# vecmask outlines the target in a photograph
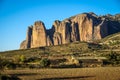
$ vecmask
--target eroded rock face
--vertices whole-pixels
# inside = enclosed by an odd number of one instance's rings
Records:
[[[62,44],[62,37],[60,33],[59,32],[55,32],[53,37],[54,45],[58,45]]]
[[[57,20],[56,21],[55,20],[53,24],[54,30],[55,32],[59,32],[60,30],[60,25],[61,21]]]
[[[29,26],[31,27],[28,27],[26,39],[26,43],[28,49],[29,48],[31,47],[32,35],[33,26]]]
[[[70,23],[68,22],[62,21],[64,22],[56,21],[55,21],[53,25],[53,26],[55,30],[54,34],[52,35],[54,35],[53,40],[55,45],[69,43],[70,41]],[[57,40],[59,41],[56,41]]]
[[[47,39],[47,46],[49,46],[53,45],[53,44],[48,34]]]
[[[94,29],[94,38],[95,40],[103,38],[107,36],[108,34],[108,28],[106,20],[104,20],[106,19],[102,20],[100,24],[99,24],[95,27],[93,27],[97,29]]]
[[[108,27],[107,29],[108,26],[107,21],[103,18],[104,19],[99,19],[95,14],[91,13],[90,14],[86,13],[87,14],[82,14],[77,16],[72,20],[77,23],[78,23],[79,33],[79,37],[80,41],[90,41],[97,40],[103,38],[108,35]]]
[[[60,33],[62,38],[62,44],[69,43],[70,41],[70,36],[69,27],[69,23],[63,22],[61,22],[59,26],[59,30],[58,33]]]
[[[21,43],[20,48],[20,49],[31,48],[45,46],[57,45],[64,44],[77,41],[83,41],[90,42],[88,41],[98,40],[105,37],[109,35],[120,31],[120,20],[119,16],[117,16],[118,14],[114,16],[110,15],[102,16],[98,16],[95,14],[91,12],[92,13],[85,13],[74,16],[71,17],[62,21],[56,20],[53,24],[51,29],[47,30],[46,29],[44,23],[40,21],[36,21],[33,26],[29,27],[27,31],[27,35],[26,40]]]
[[[32,32],[33,26],[29,26],[27,32],[26,36],[26,40],[23,41],[20,46],[20,49],[24,49],[31,48],[32,35]]]
[[[20,49],[27,49],[26,40],[22,41],[20,45]]]
[[[78,25],[79,29],[79,37],[81,41],[88,41],[92,39],[93,27],[93,22],[91,18],[86,14],[81,14],[83,15],[80,15],[76,17],[75,18],[74,20],[77,24],[78,22],[79,27]]]
[[[71,41],[73,42],[81,40],[80,39],[79,36],[80,38],[79,33],[78,23],[72,22],[71,27]]]
[[[43,22],[39,21],[38,21],[34,23],[33,28],[32,35],[32,39],[31,48],[43,46],[47,46],[47,39],[46,30]]]

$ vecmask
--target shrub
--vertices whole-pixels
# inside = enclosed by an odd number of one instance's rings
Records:
[[[88,48],[94,50],[101,49],[102,47],[103,46],[97,43],[88,43]]]
[[[113,46],[114,45],[120,44],[120,41],[116,40],[112,40],[114,41],[109,41],[109,45]]]
[[[36,66],[32,65],[27,66],[31,69],[36,68],[34,67]]]
[[[117,58],[117,53],[112,51],[110,52],[112,53],[108,54],[107,58],[110,60],[115,61]]]
[[[107,63],[115,65],[120,64],[120,54],[118,54],[115,52],[111,51],[111,53],[106,56],[108,59]]]
[[[4,66],[3,65],[3,61],[0,57],[0,70],[3,70]]]
[[[16,69],[16,64],[12,63],[13,62],[8,62],[5,67],[9,69]]]
[[[21,55],[20,58],[20,62],[25,62],[26,61],[26,57],[23,55]]]
[[[20,55],[16,55],[13,57],[13,61],[16,63],[19,63],[20,61]]]
[[[9,80],[9,77],[5,75],[0,75],[0,80]]]
[[[27,59],[26,58],[26,62],[37,62],[41,60],[41,58],[35,57],[31,57]]]
[[[50,65],[50,61],[46,58],[45,58],[40,61],[40,65],[43,67],[48,67]]]
[[[1,59],[0,62],[0,70],[3,70],[4,68],[11,69],[15,69],[16,68],[16,64],[14,64],[14,63],[7,60],[5,60]]]
[[[22,62],[23,64],[26,60],[26,57],[23,55],[17,55],[13,57],[14,62],[17,63]]]
[[[3,60],[1,65],[5,68],[10,69],[15,69],[16,68],[16,64],[14,64],[14,63],[7,60]]]
[[[17,78],[19,77],[12,75],[14,76],[4,75],[0,75],[0,80],[20,80],[20,78]]]

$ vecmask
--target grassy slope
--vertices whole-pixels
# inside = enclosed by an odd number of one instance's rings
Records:
[[[89,53],[89,54],[93,53],[98,54],[108,53],[110,51],[115,49],[119,50],[120,49],[120,45],[119,47],[120,44],[118,44],[117,44],[110,48],[109,48],[105,51],[104,49],[94,50],[88,48],[88,43],[82,42],[73,42],[75,43],[71,43],[62,45],[55,46],[41,47],[29,49],[16,50],[10,51],[0,52],[0,56],[5,57],[13,57],[19,55],[25,55],[26,57],[30,57],[32,56],[37,57],[43,55],[47,54],[46,55],[61,54],[84,54]],[[113,41],[120,40],[120,31],[119,33],[113,34],[109,36],[106,36],[108,37],[102,39],[101,42],[103,43],[107,43],[112,40]],[[119,46],[115,47],[114,46],[118,45]]]
[[[1,56],[12,57],[18,55],[25,55],[26,57],[35,56],[41,55],[44,54],[50,54],[48,55],[55,54],[70,54],[77,53],[81,53],[82,51],[85,52],[89,51],[88,47],[86,46],[88,46],[87,43],[83,43],[77,42],[75,43],[67,44],[55,46],[43,47],[29,49],[15,50],[11,51],[1,52],[0,53]]]
[[[109,42],[111,40],[120,40],[120,32],[113,34],[106,37],[101,40],[101,42]]]
[[[101,67],[99,68],[75,68],[59,69],[31,69],[15,70],[6,70],[2,73],[5,74],[17,75],[20,78],[26,80],[42,80],[40,79],[46,80],[44,79],[51,80],[51,79],[55,80],[59,79],[64,80],[120,80],[120,67]],[[88,48],[88,43],[76,42],[74,43],[73,43],[62,45],[55,46],[43,47],[29,49],[17,50],[2,52],[0,52],[0,56],[7,58],[12,57],[19,55],[25,55],[27,57],[35,56],[38,57],[42,55],[46,55],[61,54],[92,54],[96,54],[96,55],[109,53],[112,49],[111,48],[106,51],[103,51],[106,49],[93,50]],[[104,42],[106,41],[119,39],[119,37],[113,37],[115,36],[120,34],[120,33],[116,33],[118,34],[114,34],[103,39],[100,41]],[[119,52],[120,54],[120,51]]]

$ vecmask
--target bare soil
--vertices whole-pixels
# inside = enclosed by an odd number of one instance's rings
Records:
[[[120,80],[120,67],[100,67],[96,68],[72,68],[56,69],[25,69],[17,70],[19,69],[15,70],[6,70],[1,74],[13,75],[17,76],[22,80]]]

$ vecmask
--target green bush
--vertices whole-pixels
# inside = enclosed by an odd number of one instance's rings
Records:
[[[8,69],[16,69],[16,65],[14,63],[10,62],[9,62],[4,66]]]
[[[0,75],[0,80],[20,80],[20,78],[17,78],[19,77],[12,75],[14,76],[4,75]]]
[[[1,59],[0,62],[0,70],[2,70],[6,68],[9,69],[15,69],[16,68],[16,64],[14,64],[14,63],[7,60]]]
[[[0,70],[3,70],[4,66],[3,65],[3,61],[0,57]]]
[[[13,55],[13,60],[15,63],[19,63],[20,61],[20,55],[15,55],[14,57]]]
[[[120,64],[120,54],[119,54],[115,52],[111,51],[111,53],[106,56],[108,59],[107,63],[108,62],[110,64],[116,65]]]
[[[97,43],[88,43],[88,48],[93,50],[97,50],[102,48],[102,45],[101,45]]]
[[[109,41],[109,45],[113,46],[114,45],[120,44],[120,41],[116,40],[116,42],[114,39],[113,41]]]
[[[41,60],[41,58],[35,57],[31,57],[27,59],[26,58],[26,62],[37,62]]]
[[[40,61],[40,65],[43,67],[48,67],[50,65],[50,61],[46,58],[45,58]]]
[[[13,58],[14,62],[17,63],[22,62],[23,64],[26,60],[26,57],[23,55],[15,55]]]
[[[21,55],[19,59],[21,60],[19,61],[24,63],[26,61],[26,57],[23,55]]]
[[[111,51],[111,53],[107,55],[109,56],[107,58],[110,60],[115,61],[120,60],[119,55],[120,57],[120,55],[115,52]]]
[[[34,67],[36,66],[32,65],[27,66],[30,68],[28,69],[31,69],[36,68]]]

